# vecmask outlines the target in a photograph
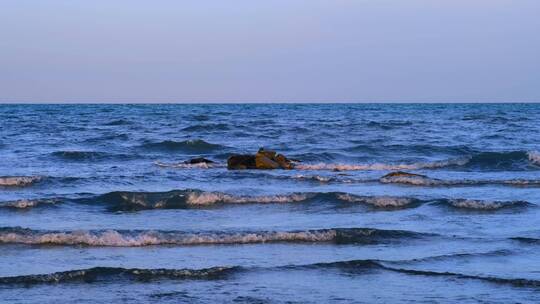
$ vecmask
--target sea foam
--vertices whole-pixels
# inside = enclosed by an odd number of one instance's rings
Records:
[[[2,176],[4,177],[0,177],[0,186],[5,186],[22,187],[29,186],[41,180],[43,178],[40,176]]]

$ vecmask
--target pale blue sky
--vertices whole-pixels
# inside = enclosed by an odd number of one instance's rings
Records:
[[[51,102],[330,102],[455,101],[540,101],[540,0],[349,0],[271,0],[267,1],[245,0],[166,0],[154,1],[122,0],[52,0],[48,1],[0,0],[0,101]]]

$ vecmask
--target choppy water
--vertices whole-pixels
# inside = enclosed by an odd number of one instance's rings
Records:
[[[0,300],[9,303],[95,303],[118,302],[208,303],[221,302],[248,303],[381,303],[396,302],[441,303],[539,303],[540,295],[540,104],[418,105],[0,105]],[[261,146],[303,161],[293,171],[228,171],[224,164],[231,153],[254,153]],[[181,162],[197,155],[217,161],[212,165],[186,165]],[[396,169],[426,176],[381,178]]]

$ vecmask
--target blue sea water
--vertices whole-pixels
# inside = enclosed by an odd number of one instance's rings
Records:
[[[539,303],[540,295],[540,104],[319,104],[213,105],[0,105],[0,302],[11,303],[394,303]],[[293,170],[226,170],[227,156],[239,153],[255,153],[260,147],[275,150],[299,161]],[[214,164],[186,165],[183,161],[200,156],[213,160]],[[422,175],[382,177],[398,170]]]

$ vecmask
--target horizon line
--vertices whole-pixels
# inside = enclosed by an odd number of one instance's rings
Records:
[[[143,104],[147,105],[154,104],[175,104],[198,105],[205,105],[242,104],[536,104],[540,103],[540,100],[526,101],[522,101],[518,100],[514,101],[435,101],[202,101],[146,101],[106,101],[48,101],[4,101],[0,100],[0,105],[35,105],[39,104],[50,105],[65,105],[69,104],[76,105],[78,104],[83,105],[116,104]]]

